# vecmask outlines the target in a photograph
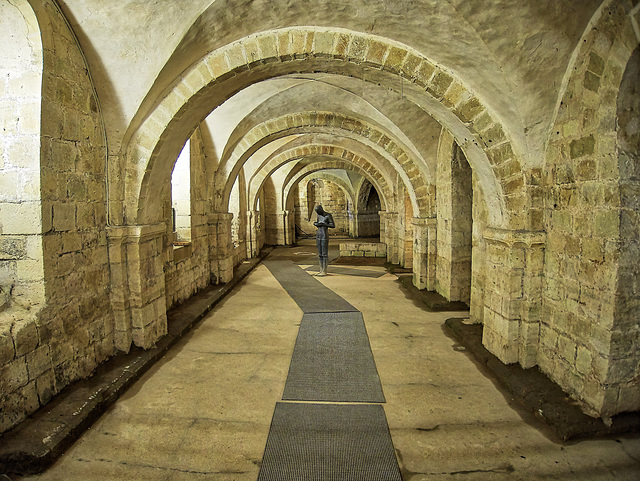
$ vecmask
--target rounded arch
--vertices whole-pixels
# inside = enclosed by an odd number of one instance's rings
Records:
[[[356,194],[356,207],[357,211],[365,211],[371,192],[372,188],[375,189],[372,183],[365,178],[359,185]]]
[[[328,169],[321,169],[311,174],[308,175],[313,178],[309,181],[316,179],[332,183],[342,190],[346,198],[352,205],[355,200],[355,194],[352,187],[347,184],[343,179],[336,175],[330,172],[327,172]],[[292,188],[294,186],[304,179],[306,177],[302,177],[294,184],[292,184]],[[290,202],[291,200],[288,196],[284,202]],[[282,205],[288,206],[286,203]]]
[[[314,27],[296,27],[264,32],[241,39],[206,55],[176,82],[166,96],[159,101],[138,125],[132,124],[125,141],[125,199],[132,199],[124,205],[126,221],[146,222],[154,216],[148,207],[149,191],[170,167],[173,148],[217,105],[245,87],[260,80],[302,71],[325,71],[366,78],[362,69],[370,68],[377,71],[375,80],[401,78],[408,82],[402,91],[414,88],[428,113],[452,132],[476,172],[488,200],[489,214],[494,225],[523,227],[522,207],[526,189],[520,160],[526,157],[524,144],[519,137],[514,142],[512,133],[507,133],[496,113],[449,70],[436,65],[423,55],[404,45],[385,38],[343,30]],[[388,81],[389,88],[398,89],[393,81]]]
[[[266,143],[282,137],[299,133],[320,132],[327,131],[352,134],[359,140],[380,153],[379,157],[390,164],[394,171],[399,174],[405,185],[410,186],[413,208],[426,216],[432,206],[431,191],[428,183],[416,166],[416,160],[411,154],[375,126],[361,120],[328,112],[318,112],[313,111],[292,114],[268,121],[257,126],[247,133],[234,149],[222,160],[214,182],[217,192],[216,199],[222,202],[219,208],[224,212],[226,198],[228,197],[229,183],[235,176],[246,160],[262,146]],[[339,154],[349,158],[362,159],[355,152],[346,151]]]
[[[287,181],[283,189],[283,205],[288,205],[289,199],[292,187],[301,181],[305,177],[313,174],[319,171],[327,169],[339,169],[356,172],[369,180],[371,183],[379,188],[384,189],[386,184],[378,184],[377,179],[371,177],[370,173],[355,165],[345,161],[337,159],[329,160],[324,159],[320,162],[312,163],[306,166],[289,179]],[[381,201],[385,210],[393,197],[390,190],[380,190],[385,193],[381,197]]]
[[[249,195],[252,199],[259,191],[264,180],[268,177],[283,164],[308,158],[322,157],[336,159],[344,161],[344,165],[351,164],[357,166],[364,172],[377,181],[378,185],[384,186],[386,198],[391,198],[392,193],[391,182],[387,180],[379,169],[367,159],[362,157],[350,150],[340,146],[314,144],[283,151],[263,165],[251,178]],[[418,203],[414,192],[412,192],[412,202]],[[290,180],[287,177],[285,184]]]

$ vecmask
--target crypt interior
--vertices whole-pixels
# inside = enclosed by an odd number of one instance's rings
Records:
[[[443,329],[445,320],[456,317],[481,330],[481,345],[503,365],[540,373],[586,416],[610,427],[618,417],[640,413],[640,2],[633,0],[0,0],[0,428],[5,440],[84,379],[90,381],[103,366],[135,353],[152,352],[170,337],[173,314],[206,293],[230,284],[245,265],[252,269],[193,329],[185,333],[53,464],[32,479],[256,480],[276,406],[284,405],[282,393],[302,316],[312,317],[286,285],[313,281],[320,295],[338,297],[362,315],[386,400],[373,403],[384,408],[397,469],[405,481],[440,479],[639,479],[640,439],[636,433],[563,444],[544,433]],[[315,206],[320,204],[333,215],[332,260],[352,260],[349,266],[331,263],[328,277],[315,277]],[[404,295],[410,287],[414,293],[432,292],[464,309],[430,313]],[[410,280],[404,288],[396,281],[401,275]]]

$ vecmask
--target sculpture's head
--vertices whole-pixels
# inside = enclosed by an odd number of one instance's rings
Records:
[[[324,215],[325,213],[322,206],[321,205],[317,205],[315,208],[315,212],[320,215]]]

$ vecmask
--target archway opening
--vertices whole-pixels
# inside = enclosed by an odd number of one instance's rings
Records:
[[[301,184],[294,193],[294,215],[297,233],[303,237],[315,233],[316,229],[313,225],[316,219],[315,206],[322,205],[324,209],[332,214],[336,227],[330,230],[330,235],[345,236],[349,235],[348,204],[349,200],[343,189],[334,182],[325,178],[310,177],[300,180]]]
[[[239,177],[237,177],[232,188],[229,203],[229,212],[233,214],[233,217],[231,225],[231,237],[234,248],[239,247],[240,243],[240,194]]]
[[[187,140],[175,163],[171,178],[172,231],[173,231],[174,246],[179,246],[188,244],[191,240],[191,182],[190,141]]]
[[[381,202],[380,197],[375,187],[365,179],[361,188],[361,193],[359,201],[360,204],[357,213],[357,231],[358,237],[371,238],[380,238],[380,218]]]

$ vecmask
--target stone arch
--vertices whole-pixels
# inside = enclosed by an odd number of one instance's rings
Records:
[[[368,160],[343,147],[330,145],[310,145],[302,147],[296,148],[282,152],[271,160],[255,173],[250,182],[249,193],[249,198],[254,199],[259,191],[264,181],[268,177],[283,164],[307,158],[320,157],[326,157],[343,161],[342,165],[355,165],[363,172],[376,180],[377,185],[381,186],[385,189],[384,193],[387,199],[392,198],[392,190],[388,181],[384,177],[380,171]],[[283,196],[282,201],[285,206],[286,196]],[[415,195],[411,201],[416,201]]]
[[[625,69],[617,102],[617,144],[619,164],[621,209],[620,222],[620,258],[617,275],[616,297],[613,329],[612,350],[616,355],[615,367],[610,367],[610,375],[624,371],[625,375],[618,374],[613,381],[620,381],[616,411],[640,411],[640,339],[637,335],[640,325],[640,269],[638,260],[640,259],[640,206],[637,198],[640,187],[640,46],[635,49]],[[621,339],[631,339],[632,349]]]
[[[330,182],[334,184],[340,188],[344,192],[346,199],[353,204],[355,198],[353,189],[340,177],[331,173],[320,170],[315,172],[314,179],[318,179]]]
[[[321,162],[309,164],[299,171],[289,179],[283,189],[283,205],[287,205],[289,201],[289,197],[293,186],[300,182],[304,177],[314,174],[319,171],[327,169],[341,169],[358,173],[369,180],[372,184],[381,188],[387,184],[384,183],[380,184],[377,179],[371,177],[369,173],[356,165],[337,159],[328,160],[324,159]],[[381,199],[384,209],[389,204],[390,200],[382,195]],[[384,190],[389,194],[392,192]],[[354,202],[357,200],[354,197]]]
[[[371,189],[375,187],[367,180],[365,183],[364,181],[358,186],[358,190],[356,194],[357,210],[365,210],[371,193]]]
[[[566,391],[587,404],[600,415],[608,416],[628,410],[638,409],[638,385],[630,365],[638,366],[638,353],[629,345],[621,349],[623,338],[631,342],[633,327],[624,313],[624,293],[619,290],[625,282],[638,282],[628,278],[629,266],[625,264],[625,254],[636,247],[632,241],[627,247],[624,233],[637,229],[630,205],[624,205],[629,198],[629,178],[625,178],[625,156],[619,146],[620,118],[625,116],[618,101],[623,90],[633,83],[637,86],[637,78],[625,81],[625,70],[631,65],[640,40],[633,28],[629,4],[614,0],[603,3],[585,32],[570,64],[554,124],[549,138],[544,171],[547,250],[545,261],[544,317],[540,321],[540,345],[538,360],[539,367]],[[563,345],[562,351],[573,353],[569,358],[560,356],[559,342]],[[570,266],[573,272],[570,276],[562,266]]]
[[[382,151],[385,160],[392,164],[394,169],[409,188],[413,207],[416,212],[426,213],[433,207],[432,190],[415,165],[415,161],[411,155],[382,132],[371,125],[356,119],[336,115],[329,112],[307,112],[289,115],[261,124],[250,131],[226,159],[221,162],[222,169],[217,172],[216,176],[219,192],[216,197],[221,203],[219,209],[223,211],[228,193],[230,180],[235,176],[247,158],[266,142],[289,135],[301,132],[309,132],[309,129],[330,129],[354,134]],[[355,153],[341,148],[341,155],[348,159],[363,159]],[[314,155],[311,151],[306,155]]]
[[[353,186],[342,177],[326,169],[321,169],[304,177],[294,184],[290,190],[290,194],[286,200],[285,209],[291,213],[295,226],[295,233],[308,231],[313,232],[310,225],[303,226],[298,220],[307,221],[311,224],[314,219],[314,209],[318,202],[328,211],[332,213],[336,227],[331,233],[335,235],[345,234],[353,237],[353,228],[351,220],[351,214],[355,196]],[[325,200],[320,201],[316,198],[316,203],[309,202],[309,198],[304,199],[307,201],[306,209],[300,210],[300,213],[311,210],[312,214],[304,219],[298,219],[296,204],[296,200],[304,200],[295,197],[296,186],[300,186],[307,181],[307,187],[311,184],[315,183],[320,184],[320,191],[336,189],[341,192],[344,198],[344,208],[336,208]],[[331,202],[338,201],[337,204],[341,207],[340,198],[332,198]],[[297,189],[298,192],[307,189]]]
[[[523,142],[514,142],[513,135],[506,132],[496,113],[449,70],[435,64],[423,55],[404,45],[381,37],[344,30],[315,27],[294,27],[264,32],[244,38],[211,52],[191,67],[155,105],[149,113],[138,117],[143,119],[139,125],[133,124],[126,136],[124,199],[132,199],[125,204],[126,222],[149,222],[154,214],[146,208],[150,200],[147,191],[156,183],[155,176],[162,176],[169,167],[172,148],[213,108],[247,85],[264,79],[301,71],[332,71],[360,77],[363,68],[373,68],[392,78],[401,78],[422,92],[421,96],[428,101],[431,115],[453,133],[477,173],[487,198],[492,222],[497,225],[526,228],[522,210],[526,200],[526,188],[520,160],[526,156]]]

